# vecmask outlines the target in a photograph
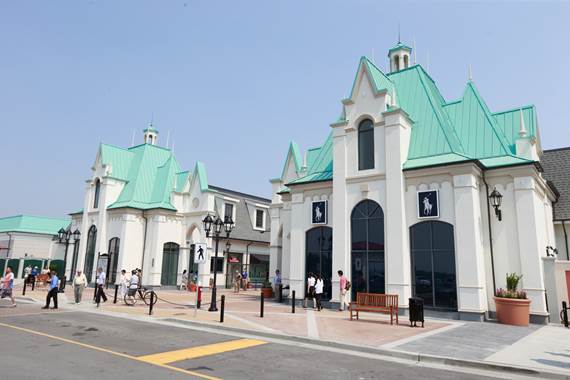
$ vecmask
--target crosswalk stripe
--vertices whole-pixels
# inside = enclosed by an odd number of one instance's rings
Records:
[[[230,341],[194,347],[178,350],[147,355],[138,357],[139,360],[154,364],[165,364],[190,359],[213,355],[217,354],[266,344],[268,342],[254,339],[240,339]]]

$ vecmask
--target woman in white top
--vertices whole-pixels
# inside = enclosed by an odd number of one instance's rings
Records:
[[[316,279],[315,286],[316,302],[318,311],[321,311],[322,307],[321,300],[323,292],[324,284],[323,280],[320,274],[317,274]]]
[[[313,309],[316,309],[315,291],[315,287],[316,279],[312,273],[308,273],[307,284],[307,289],[304,300],[303,307],[307,308],[308,299],[312,299],[313,301]]]
[[[129,280],[127,277],[126,270],[122,269],[120,277],[119,282],[120,299],[124,299],[124,298],[127,293],[128,286],[129,284]]]

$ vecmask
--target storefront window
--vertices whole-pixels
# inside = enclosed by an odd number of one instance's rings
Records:
[[[332,293],[331,277],[332,271],[332,228],[328,227],[317,227],[306,232],[306,269],[305,280],[308,273],[318,274],[320,273],[324,281],[323,300],[330,300]]]

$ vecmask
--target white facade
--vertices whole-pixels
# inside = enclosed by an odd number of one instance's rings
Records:
[[[366,70],[361,66],[356,78],[352,98],[344,100],[345,120],[332,124],[334,166],[332,179],[305,183],[290,183],[306,174],[293,166],[294,157],[290,150],[282,177],[272,180],[273,202],[271,208],[271,274],[278,268],[282,273],[283,283],[295,290],[300,299],[305,292],[307,232],[316,226],[311,220],[313,200],[328,200],[328,227],[332,228],[332,273],[322,273],[333,281],[331,302],[339,302],[339,285],[336,271],[342,269],[354,286],[356,279],[353,273],[351,215],[356,206],[364,200],[371,200],[380,205],[384,216],[384,292],[399,295],[400,307],[405,310],[413,293],[413,271],[410,229],[418,223],[431,220],[448,224],[453,229],[456,308],[460,318],[481,320],[494,311],[493,288],[506,288],[506,273],[522,273],[522,287],[531,300],[532,321],[544,321],[547,315],[542,257],[546,246],[556,246],[552,216],[552,203],[556,198],[534,165],[524,165],[486,170],[476,162],[458,163],[403,171],[414,123],[405,111],[397,107],[395,96],[386,91],[376,91]],[[359,170],[358,125],[365,119],[373,121],[374,165],[372,169]],[[418,218],[418,191],[437,190],[439,195],[439,217],[425,219]],[[502,221],[498,220],[492,208],[488,207],[488,193],[495,188],[502,194]],[[521,156],[539,157],[538,145],[531,141],[517,144]]]

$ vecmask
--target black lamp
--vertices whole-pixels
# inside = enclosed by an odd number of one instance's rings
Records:
[[[495,187],[489,196],[489,197],[491,204],[495,210],[495,213],[499,221],[503,220],[502,219],[502,214],[500,208],[502,201],[502,193],[498,192],[496,188]]]
[[[58,232],[58,239],[61,244],[63,242],[65,238],[66,232],[63,228],[60,228]]]
[[[211,230],[213,222],[213,218],[208,214],[203,220],[203,224],[206,235],[206,237],[209,237],[210,235]]]

